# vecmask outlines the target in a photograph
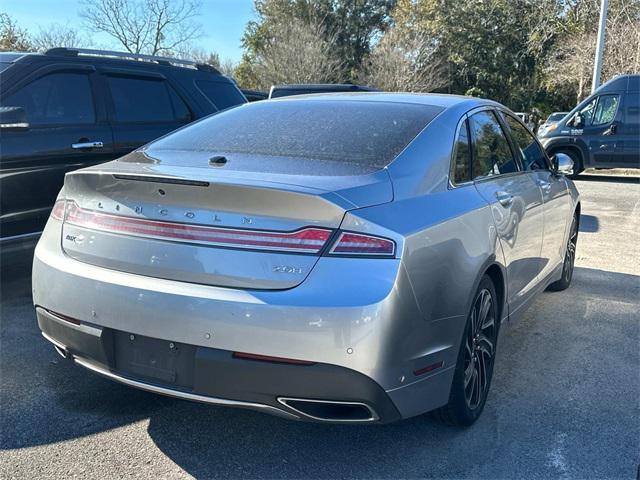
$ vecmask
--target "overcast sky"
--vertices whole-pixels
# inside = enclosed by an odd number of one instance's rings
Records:
[[[242,51],[240,42],[246,23],[254,17],[253,0],[202,0],[202,15],[199,20],[202,25],[204,36],[200,39],[193,42],[208,51],[215,51],[220,55],[221,59],[230,58],[237,62],[241,59]],[[6,12],[17,21],[18,25],[33,34],[52,23],[68,24],[78,28],[82,27],[82,20],[78,15],[83,3],[79,0],[1,0],[0,10]],[[93,38],[93,43],[110,48],[117,48],[116,44],[106,36],[100,35]]]

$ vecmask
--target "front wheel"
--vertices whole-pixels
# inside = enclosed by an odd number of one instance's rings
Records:
[[[578,234],[578,222],[577,211],[573,217],[563,265],[562,275],[561,279],[549,285],[548,289],[552,291],[561,291],[567,289],[571,283],[574,269]]]
[[[495,287],[490,277],[485,275],[482,279],[474,297],[470,313],[468,317],[457,361],[448,404],[434,412],[438,418],[446,423],[464,426],[468,426],[474,423],[480,415],[484,407],[491,383],[499,326],[499,311]]]

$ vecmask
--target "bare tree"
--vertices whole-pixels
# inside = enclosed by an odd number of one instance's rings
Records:
[[[387,91],[429,92],[446,85],[447,81],[446,72],[441,61],[435,56],[435,45],[432,39],[423,33],[409,30],[403,31],[396,26],[387,31],[372,52],[367,63],[363,77],[365,82]]]
[[[580,101],[589,94],[589,87],[593,70],[596,42],[596,33],[592,32],[582,35],[576,35],[561,39],[556,44],[554,51],[545,68],[551,85],[557,86],[569,83],[576,86],[576,102]],[[634,16],[628,16],[624,13],[609,19],[607,24],[602,80],[606,81],[620,74],[640,72],[640,21]]]
[[[342,61],[335,56],[335,36],[326,33],[325,28],[321,22],[311,21],[307,23],[298,19],[292,19],[274,26],[264,44],[257,53],[253,66],[258,86],[265,89],[274,84],[289,83],[320,83],[336,81],[342,68]]]
[[[168,55],[197,38],[201,35],[201,26],[195,21],[200,12],[201,4],[199,0],[84,0],[84,9],[80,14],[92,31],[105,33],[113,38],[128,52]]]
[[[26,31],[18,27],[15,21],[6,13],[0,13],[0,51],[29,51],[33,49],[33,47]]]
[[[88,46],[88,42],[78,30],[61,24],[52,24],[44,28],[41,27],[38,33],[33,37],[32,42],[36,50],[41,51],[45,51],[51,48],[59,47],[80,48]]]

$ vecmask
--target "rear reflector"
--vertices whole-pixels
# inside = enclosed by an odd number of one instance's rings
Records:
[[[71,203],[67,208],[65,223],[94,230],[130,235],[161,240],[178,241],[216,246],[315,254],[319,253],[331,235],[332,231],[328,229],[309,227],[293,232],[262,231],[211,227],[207,226],[158,221],[139,218],[120,216],[93,211],[80,208],[77,204]]]
[[[259,361],[274,363],[288,364],[299,365],[312,365],[316,363],[314,362],[294,359],[290,359],[281,357],[277,357],[254,354],[241,352],[233,352],[233,357],[241,359]]]
[[[395,243],[391,240],[379,237],[349,232],[342,232],[329,253],[343,255],[362,255],[385,256],[393,256],[395,252]]]
[[[433,371],[437,369],[442,367],[444,363],[445,362],[441,361],[440,362],[421,368],[415,371],[414,370],[414,375],[419,376]]]

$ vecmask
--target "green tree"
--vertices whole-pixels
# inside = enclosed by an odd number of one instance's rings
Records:
[[[318,40],[330,43],[333,50],[330,54],[338,59],[342,65],[336,81],[351,81],[356,79],[365,59],[370,51],[372,43],[390,24],[390,13],[397,0],[255,0],[256,20],[248,23],[243,39],[244,52],[243,59],[235,73],[241,85],[249,87],[258,87],[260,82],[256,74],[255,66],[258,58],[269,54],[265,51],[272,46],[276,31],[280,36],[283,30],[301,24],[309,25],[314,28],[320,23],[323,37]]]

